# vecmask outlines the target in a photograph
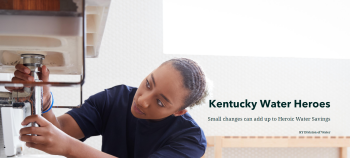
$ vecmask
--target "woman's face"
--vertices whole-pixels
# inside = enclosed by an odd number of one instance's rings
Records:
[[[137,118],[143,119],[147,119],[157,121],[161,120],[173,114],[177,116],[181,115],[187,112],[187,110],[183,110],[179,111],[182,106],[184,102],[184,98],[188,95],[188,91],[183,85],[183,79],[181,74],[169,63],[167,63],[162,65],[149,74],[141,83],[134,97],[131,109],[132,114]]]

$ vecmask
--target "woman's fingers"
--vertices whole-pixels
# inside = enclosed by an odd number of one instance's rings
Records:
[[[26,128],[22,128],[20,131],[20,135],[33,134],[40,135],[44,135],[46,133],[46,129],[45,128],[31,127],[24,127]]]
[[[21,78],[13,77],[11,81],[14,82],[25,82],[25,80],[19,79]]]
[[[43,136],[37,136],[25,135],[21,135],[20,138],[21,141],[26,142],[38,144],[46,144],[48,143],[48,139],[47,139]]]
[[[26,142],[26,146],[29,147],[44,151],[46,151],[44,150],[48,147],[45,145],[39,144],[28,142]]]
[[[14,72],[15,77],[19,79],[21,79],[25,81],[34,81],[34,79],[31,75],[21,72],[23,71],[17,70]]]
[[[50,125],[50,123],[44,118],[38,115],[32,115],[27,117],[23,120],[22,125],[26,125],[32,122],[36,122],[38,124],[42,127],[44,127]]]
[[[7,90],[12,92],[13,91],[15,90],[20,92],[23,91],[23,87],[5,87],[6,90],[7,88]],[[12,80],[12,82],[13,82],[13,81]]]
[[[12,92],[12,91],[16,90],[17,91],[23,91],[23,87],[12,87],[6,86],[5,89],[6,89]],[[23,82],[25,81],[16,77],[13,77],[11,81],[12,82],[16,82],[14,83],[19,82]]]
[[[22,64],[18,64],[15,66],[16,70],[18,70],[24,73],[29,74],[30,73],[30,69]]]

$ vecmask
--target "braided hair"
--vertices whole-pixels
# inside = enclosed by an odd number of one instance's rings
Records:
[[[162,65],[170,62],[174,68],[180,72],[183,78],[183,84],[185,88],[189,90],[189,95],[185,98],[184,103],[180,110],[190,107],[191,108],[197,105],[201,104],[205,102],[205,98],[208,94],[205,76],[203,72],[199,66],[196,62],[190,59],[184,58],[174,58],[176,59],[171,59],[163,63]]]

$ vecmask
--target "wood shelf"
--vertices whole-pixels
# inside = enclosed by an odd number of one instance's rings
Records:
[[[285,147],[334,147],[339,148],[340,154],[340,158],[347,158],[347,147],[350,147],[350,136],[207,136],[207,147],[214,147],[215,154],[215,158],[222,158],[222,148],[226,147],[245,148],[249,147],[253,148],[266,147],[272,147],[276,148]],[[206,157],[204,155],[202,158]]]

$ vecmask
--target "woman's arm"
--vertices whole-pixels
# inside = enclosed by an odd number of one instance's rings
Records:
[[[88,157],[95,158],[99,157],[108,158],[116,158],[116,157],[100,151],[79,141],[80,140],[73,139],[71,143],[74,148],[71,148],[71,149],[67,155],[65,155],[66,157],[71,158],[90,158]]]
[[[68,114],[64,114],[56,118],[56,117],[52,111],[52,110],[49,111],[42,116],[61,130],[70,136],[77,139],[81,139],[85,137],[84,134],[79,126],[72,116],[71,116]]]
[[[36,148],[50,154],[58,155],[62,155],[71,158],[94,158],[98,157],[109,158],[117,158],[113,156],[102,152],[85,144],[74,138],[68,135],[60,130],[55,126],[42,117],[37,115],[33,115],[27,117],[22,123],[23,126],[31,122],[37,122],[41,127],[28,127],[20,129],[20,140],[24,141],[28,147]]]

